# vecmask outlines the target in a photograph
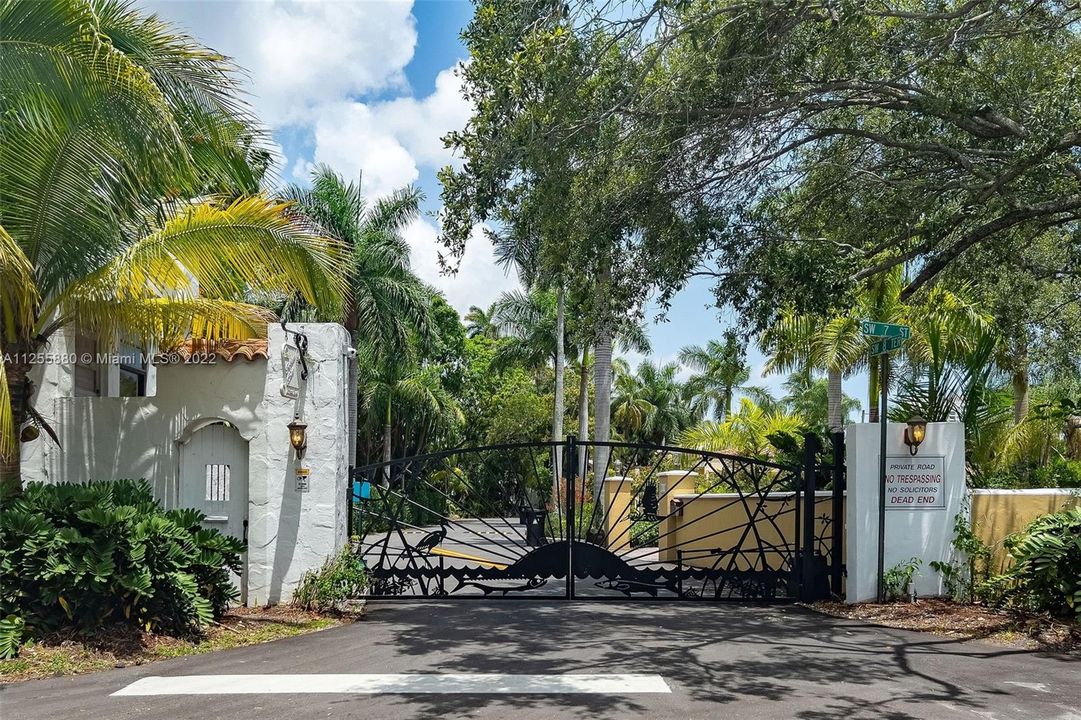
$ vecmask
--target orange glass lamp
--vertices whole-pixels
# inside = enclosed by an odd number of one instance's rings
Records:
[[[292,422],[288,424],[290,442],[297,454],[297,459],[303,459],[307,444],[306,432],[307,424],[300,417],[298,413],[294,418]]]
[[[904,433],[904,442],[909,448],[910,454],[914,456],[917,454],[919,445],[923,442],[926,436],[927,421],[922,416],[914,416],[908,420]]]

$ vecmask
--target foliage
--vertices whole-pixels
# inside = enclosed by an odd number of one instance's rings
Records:
[[[582,33],[608,33],[622,39],[616,46],[642,63],[629,91],[579,125],[607,116],[624,118],[623,136],[628,144],[658,137],[695,149],[683,163],[672,163],[656,181],[677,197],[703,200],[718,212],[736,216],[717,253],[718,296],[741,311],[749,322],[766,324],[788,301],[825,312],[861,280],[907,262],[918,269],[905,288],[905,298],[925,288],[947,268],[968,265],[971,250],[994,250],[1011,259],[1015,248],[1053,228],[1066,237],[1076,233],[1081,202],[1076,162],[1081,104],[1073,71],[1081,54],[1076,5],[1042,3],[1034,14],[1026,3],[913,3],[897,8],[851,4],[822,9],[796,3],[766,5],[694,0],[627,11],[615,19],[586,2],[569,20]],[[561,135],[547,133],[544,141],[557,146]],[[590,68],[592,78],[605,71],[599,62]],[[1040,276],[1042,267],[1016,268]],[[1064,267],[1077,270],[1076,254]]]
[[[649,547],[656,547],[659,540],[659,521],[655,520],[644,519],[642,520],[633,520],[630,532],[630,548]]]
[[[998,594],[998,602],[1029,610],[1044,611],[1064,617],[1074,616],[1081,623],[1081,508],[1074,508],[1035,519],[1025,530],[1006,538],[1005,545],[1015,562],[1007,572],[991,580],[990,588]]]
[[[741,398],[738,412],[721,421],[706,421],[686,431],[681,437],[680,444],[697,449],[771,459],[790,452],[793,446],[798,447],[801,441],[801,436],[806,428],[803,418],[781,410],[767,411],[746,398]]]
[[[1000,469],[987,472],[980,472],[969,479],[972,487],[1013,489],[1028,488],[1081,488],[1081,461],[1057,458],[1044,465],[1028,461],[1014,464]]]
[[[977,590],[988,578],[988,571],[991,558],[991,549],[977,536],[965,513],[960,513],[954,519],[954,535],[951,542],[952,547],[959,553],[963,561],[953,562],[932,561],[929,566],[941,574],[948,596],[959,602],[975,602]]]
[[[673,362],[658,366],[648,360],[643,360],[632,374],[622,362],[613,363],[616,371],[614,386],[615,398],[612,406],[614,426],[624,441],[646,444],[663,445],[673,441],[693,423],[701,418],[705,404],[694,397],[694,389],[690,383],[680,383],[677,378],[680,367]],[[638,459],[631,459],[632,464],[637,464]]]
[[[165,347],[190,335],[212,339],[261,335],[271,314],[246,302],[252,292],[300,296],[305,302],[335,312],[345,292],[340,244],[321,236],[285,204],[258,193],[269,156],[269,143],[242,103],[237,71],[224,57],[122,0],[0,3],[0,80],[6,104],[0,118],[0,255],[3,284],[3,375],[8,387],[0,395],[0,480],[17,493],[19,448],[12,436],[27,419],[43,424],[26,397],[28,365],[18,355],[39,350],[61,327],[70,326],[108,340],[120,335],[140,344]]]
[[[148,482],[123,480],[79,485],[29,485],[21,497],[0,510],[0,573],[5,579],[0,595],[0,617],[4,617],[2,645],[14,646],[25,622],[26,633],[35,635],[66,626],[88,631],[108,622],[128,622],[153,631],[177,634],[193,633],[221,616],[237,595],[228,573],[240,571],[241,541],[201,527],[204,517],[199,511],[184,509],[165,511],[153,496]]]
[[[679,354],[680,362],[698,372],[690,377],[688,384],[691,394],[707,405],[712,406],[714,419],[723,419],[731,414],[734,392],[749,380],[750,370],[746,362],[746,344],[740,341],[734,331],[727,330],[722,341],[711,340],[704,346],[687,346],[682,348]]]
[[[342,319],[356,342],[363,345],[369,354],[380,359],[397,356],[404,351],[413,333],[426,336],[429,332],[431,302],[428,290],[409,268],[409,247],[402,234],[405,227],[419,216],[419,206],[424,194],[414,186],[406,186],[371,204],[366,201],[357,182],[349,181],[328,167],[321,165],[313,169],[310,176],[310,187],[290,186],[283,194],[326,235],[340,241],[347,253],[346,282],[349,292],[343,318],[324,313],[311,319],[335,321]]]
[[[314,568],[305,572],[294,591],[292,601],[294,605],[310,611],[337,610],[342,603],[363,594],[368,582],[364,566],[360,556],[347,547],[334,557],[328,558],[320,568]]]
[[[892,601],[906,599],[910,597],[911,584],[922,563],[919,558],[913,557],[886,570],[883,574],[883,590],[886,601]]]

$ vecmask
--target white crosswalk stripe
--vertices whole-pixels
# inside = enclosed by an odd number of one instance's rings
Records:
[[[361,694],[601,694],[613,695],[653,693],[671,693],[670,688],[660,675],[650,674],[466,674],[275,674],[152,676],[143,678],[112,694],[116,696],[273,694],[318,694],[322,693]]]

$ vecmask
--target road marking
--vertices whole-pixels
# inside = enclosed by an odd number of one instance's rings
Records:
[[[521,674],[472,674],[276,674],[153,676],[143,678],[112,694],[114,696],[276,694],[306,694],[329,693],[362,694],[619,694],[670,693],[670,688],[661,676],[654,674],[577,674],[555,675]]]
[[[1014,685],[1039,692],[1046,693],[1050,692],[1045,683],[1035,683],[1012,681],[1005,681],[1005,684],[1009,684]]]

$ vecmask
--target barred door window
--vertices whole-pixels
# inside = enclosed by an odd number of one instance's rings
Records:
[[[228,464],[206,464],[205,468],[206,486],[206,500],[213,502],[224,502],[229,501],[230,467]]]

